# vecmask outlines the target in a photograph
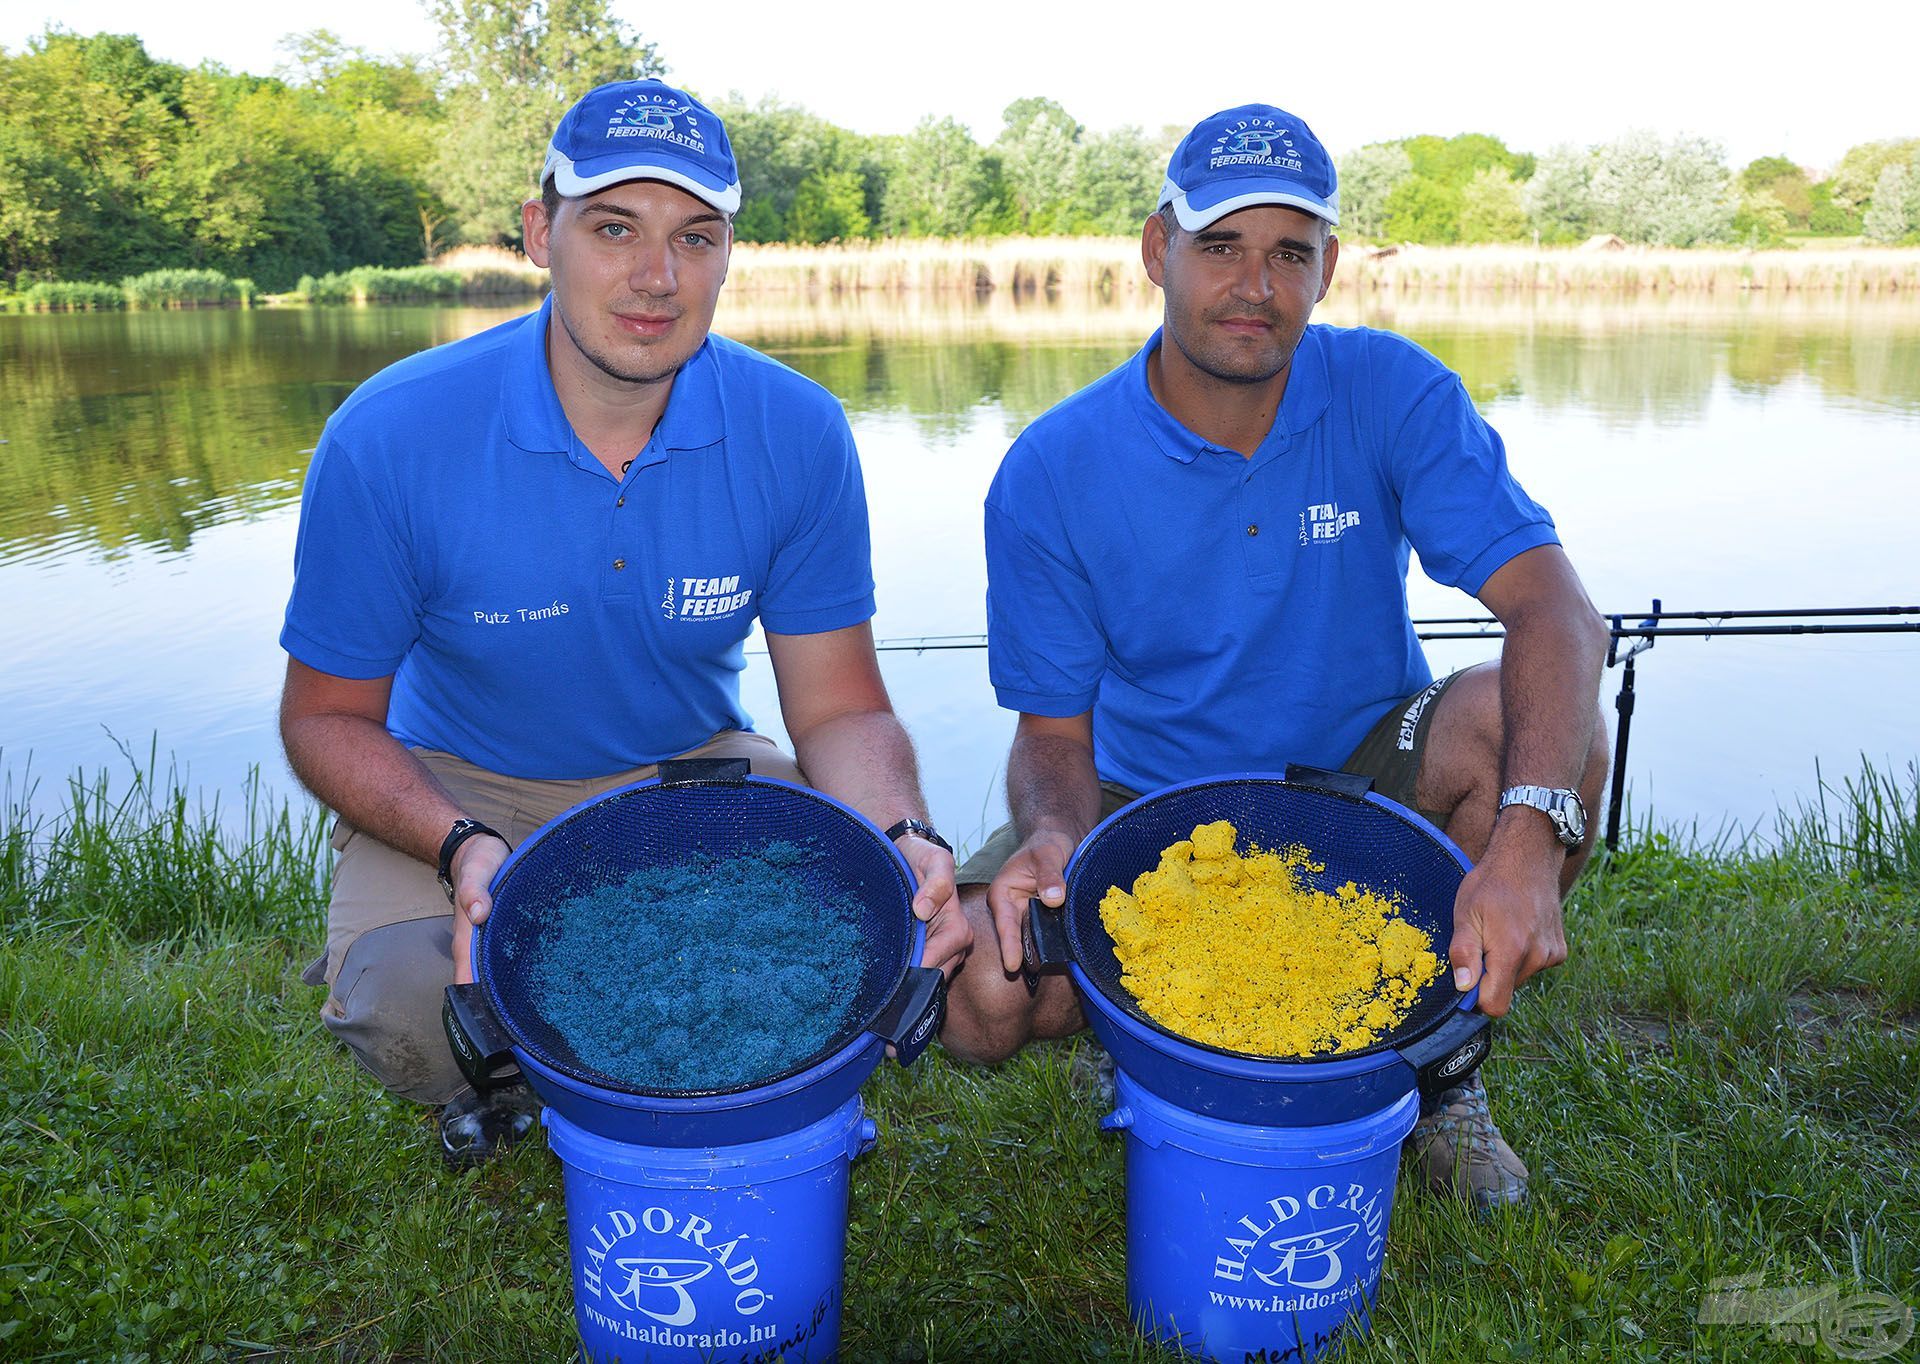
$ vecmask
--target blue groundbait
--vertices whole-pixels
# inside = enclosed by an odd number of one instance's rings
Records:
[[[1031,906],[1028,957],[1034,970],[1068,966],[1092,1029],[1117,1062],[1117,1108],[1101,1124],[1126,1140],[1129,1307],[1143,1334],[1219,1362],[1310,1360],[1367,1324],[1380,1277],[1401,1144],[1416,1120],[1422,1098],[1463,1080],[1487,1054],[1490,1021],[1472,1010],[1477,995],[1457,996],[1447,973],[1423,990],[1403,1023],[1374,1047],[1322,1059],[1282,1062],[1227,1051],[1178,1037],[1146,1017],[1126,989],[1098,908],[1106,890],[1157,866],[1160,851],[1208,821],[1231,819],[1244,846],[1306,845],[1325,868],[1310,879],[1328,892],[1351,880],[1400,899],[1407,920],[1428,933],[1442,958],[1451,939],[1453,902],[1468,863],[1456,847],[1424,820],[1346,776],[1294,768],[1284,778],[1261,775],[1216,778],[1169,788],[1118,811],[1090,834],[1071,859],[1064,907]]]
[[[585,1364],[832,1361],[838,1349],[850,1162],[875,1141],[857,1092],[891,1043],[903,1064],[915,1058],[937,1032],[945,997],[940,972],[919,965],[925,929],[911,914],[912,879],[891,843],[857,813],[815,791],[747,776],[745,763],[663,763],[661,779],[619,789],[563,814],[522,844],[495,879],[493,910],[473,945],[474,982],[448,991],[447,1032],[461,1067],[478,1086],[495,1085],[519,1070],[544,1101],[549,1143],[563,1164],[580,1354]],[[651,867],[676,865],[693,850],[719,857],[749,856],[772,842],[805,843],[816,853],[791,872],[811,902],[852,911],[864,946],[861,985],[840,1034],[784,1070],[729,1089],[695,1092],[639,1089],[583,1065],[527,983],[550,908]]]

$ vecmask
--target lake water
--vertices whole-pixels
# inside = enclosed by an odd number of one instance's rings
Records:
[[[75,770],[126,772],[122,750],[171,758],[189,785],[230,802],[254,764],[279,793],[296,790],[279,754],[273,716],[284,659],[275,642],[288,587],[300,481],[323,420],[362,378],[409,352],[471,333],[521,310],[395,307],[0,317],[0,762],[17,790],[30,772],[50,808]],[[1739,299],[1726,302],[1404,299],[1390,306],[1337,296],[1318,317],[1402,330],[1456,368],[1507,443],[1516,474],[1551,511],[1597,605],[1635,619],[1657,595],[1671,611],[1915,604],[1920,598],[1913,528],[1920,491],[1920,301]],[[863,456],[874,529],[879,637],[976,636],[984,629],[980,501],[1007,442],[1041,410],[1127,358],[1156,321],[1146,300],[1097,310],[1001,298],[987,302],[865,298],[854,303],[723,300],[719,326],[823,382],[846,402]],[[1642,659],[1628,771],[1632,813],[1712,831],[1769,829],[1774,811],[1813,798],[1817,763],[1832,781],[1869,761],[1903,770],[1920,750],[1920,635],[1663,641]],[[1001,817],[1000,771],[1012,718],[994,708],[982,649],[885,652],[883,666],[898,709],[918,740],[936,822],[968,845]],[[1478,604],[1414,575],[1416,616],[1475,615]],[[744,685],[761,727],[780,733],[771,675],[757,656]],[[1492,656],[1498,646],[1486,641],[1429,645],[1437,670]]]

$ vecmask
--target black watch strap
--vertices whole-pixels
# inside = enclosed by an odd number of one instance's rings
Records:
[[[902,836],[910,833],[941,848],[951,855],[953,851],[952,846],[930,825],[923,821],[911,817],[899,821],[886,830],[884,836],[890,841],[896,841]]]
[[[454,890],[451,878],[453,860],[460,847],[474,836],[487,835],[506,843],[504,837],[491,827],[471,818],[462,818],[455,821],[443,841],[439,853],[437,879],[451,903],[454,895]]]

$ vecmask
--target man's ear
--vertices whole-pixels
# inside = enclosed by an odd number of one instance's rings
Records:
[[[1142,257],[1144,266],[1149,277],[1156,286],[1163,287],[1164,262],[1170,243],[1170,236],[1163,216],[1157,211],[1147,217],[1142,230]]]
[[[1330,288],[1339,254],[1339,240],[1332,232],[1327,232],[1323,252],[1323,277],[1317,301],[1324,300]]]
[[[538,196],[524,201],[521,208],[523,233],[523,244],[529,260],[535,265],[544,269],[550,266],[550,239],[552,226],[543,202]]]

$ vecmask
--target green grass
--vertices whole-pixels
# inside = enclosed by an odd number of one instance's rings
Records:
[[[569,1283],[559,1167],[537,1143],[474,1175],[443,1173],[425,1111],[385,1099],[322,1034],[317,992],[297,983],[321,931],[321,821],[252,796],[224,816],[192,807],[150,760],[133,778],[75,780],[59,814],[36,820],[10,786],[0,848],[0,1357],[45,1360],[561,1361],[570,1351]],[[1695,1316],[1713,1278],[1762,1271],[1771,1285],[1836,1283],[1920,1303],[1920,914],[1920,773],[1868,773],[1783,821],[1775,848],[1703,849],[1644,827],[1570,905],[1571,962],[1523,993],[1487,1071],[1497,1115],[1535,1172],[1528,1208],[1477,1221],[1401,1182],[1375,1332],[1346,1355],[1356,1361],[1833,1359],[1754,1325],[1698,1325]],[[1118,1141],[1101,1136],[1084,1040],[1034,1048],[996,1071],[962,1069],[935,1050],[910,1070],[887,1065],[866,1090],[882,1140],[853,1167],[844,1345],[847,1360],[1157,1360],[1126,1322],[1122,1157]]]
[[[162,269],[127,278],[122,283],[129,305],[136,308],[190,307],[248,303],[254,291],[251,280],[231,278],[213,269]]]
[[[403,268],[364,266],[319,277],[302,276],[293,296],[312,303],[364,303],[376,301],[419,302],[463,297],[468,290],[467,278],[458,272],[423,265]]]

